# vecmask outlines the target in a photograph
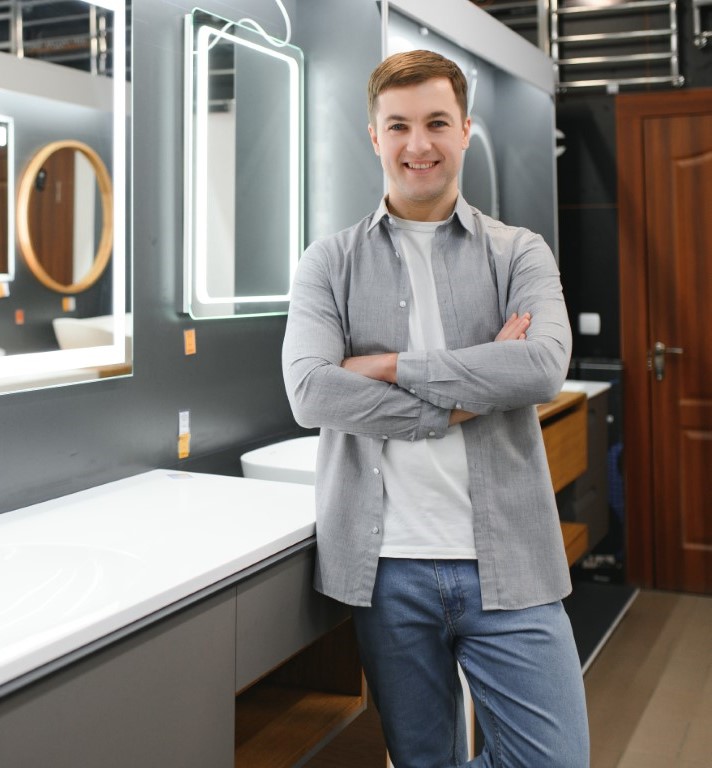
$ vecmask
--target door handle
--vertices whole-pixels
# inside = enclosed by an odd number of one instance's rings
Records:
[[[680,355],[684,352],[683,348],[677,347],[668,347],[663,342],[657,341],[654,346],[653,351],[648,353],[648,369],[655,372],[656,381],[662,381],[665,373],[665,355],[671,354]]]

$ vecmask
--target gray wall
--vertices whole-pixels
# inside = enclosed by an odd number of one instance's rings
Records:
[[[142,0],[133,6],[134,228],[133,239],[135,370],[132,378],[0,396],[0,511],[5,511],[124,477],[154,467],[181,467],[211,471],[236,469],[241,451],[270,439],[294,435],[296,428],[281,384],[280,353],[285,321],[283,317],[194,322],[179,313],[182,279],[182,15],[192,10],[192,0]],[[365,133],[364,80],[380,56],[380,24],[374,0],[286,0],[296,28],[293,42],[305,50],[307,97],[307,240],[355,221],[375,207],[381,187],[381,171]],[[234,19],[250,13],[274,35],[283,34],[283,23],[276,4],[262,0],[236,0],[230,3],[205,1],[205,10]],[[176,450],[179,409],[191,411],[193,458],[178,463]],[[183,356],[183,329],[197,328],[197,355]]]

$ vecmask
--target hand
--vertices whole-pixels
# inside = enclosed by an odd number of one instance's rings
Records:
[[[397,353],[385,353],[380,354],[356,356],[347,358],[342,361],[341,366],[344,369],[367,377],[372,379],[396,384],[397,378]]]
[[[526,340],[526,329],[530,326],[531,316],[527,311],[520,319],[517,313],[513,313],[497,335],[494,341],[521,340]],[[474,418],[478,415],[470,412],[458,409],[453,409],[450,414],[449,421],[449,425],[459,424]]]
[[[448,422],[448,427],[456,424],[460,424],[471,419],[476,418],[478,414],[472,413],[464,410],[458,409],[451,410]]]
[[[531,320],[531,314],[527,311],[520,318],[517,313],[513,313],[506,322],[495,338],[495,341],[518,340],[526,340],[526,331],[530,324]]]

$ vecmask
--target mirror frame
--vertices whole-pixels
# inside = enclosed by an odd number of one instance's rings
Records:
[[[99,155],[84,142],[73,140],[63,140],[49,143],[39,149],[28,163],[21,177],[17,195],[17,234],[20,251],[28,266],[36,278],[49,289],[64,294],[73,294],[86,290],[96,282],[107,267],[112,254],[113,232],[113,195],[110,175]],[[95,172],[100,194],[102,210],[102,231],[91,269],[77,282],[66,285],[55,280],[45,269],[33,246],[29,223],[29,212],[30,200],[36,176],[50,156],[63,149],[71,149],[82,153],[90,163]]]
[[[303,247],[303,63],[302,50],[292,45],[272,47],[250,28],[197,7],[185,16],[184,95],[184,272],[183,311],[195,320],[251,317],[287,314],[291,295],[291,285]],[[288,181],[290,191],[289,218],[289,253],[285,255],[289,272],[289,290],[284,294],[265,296],[240,295],[228,296],[211,296],[208,287],[207,213],[209,202],[207,198],[207,159],[208,81],[207,53],[217,40],[224,40],[255,50],[259,50],[288,64],[290,88],[290,151]],[[234,313],[211,315],[211,307],[229,304],[234,306]],[[196,21],[195,14],[202,14],[214,20],[214,26]],[[280,52],[283,48],[293,52],[291,57]]]
[[[0,272],[0,283],[8,283],[14,280],[15,274],[15,182],[14,165],[15,161],[14,150],[14,119],[7,115],[0,115],[0,121],[7,126],[7,195],[7,251],[6,255],[7,261],[7,272]]]
[[[97,6],[113,12],[113,72],[121,74],[112,78],[111,85],[113,114],[112,123],[113,244],[112,277],[113,344],[75,349],[65,349],[0,356],[0,377],[9,376],[26,378],[28,382],[18,386],[15,392],[38,388],[32,382],[32,376],[63,371],[120,364],[125,362],[126,302],[126,231],[127,200],[126,196],[127,118],[129,113],[127,101],[127,84],[124,74],[126,70],[126,0],[80,0],[87,5]],[[31,92],[40,95],[37,87],[32,87]]]

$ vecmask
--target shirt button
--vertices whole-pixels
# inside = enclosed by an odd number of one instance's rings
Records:
[[[409,389],[409,391],[411,394],[415,394],[416,392],[414,388],[410,388],[412,389]]]
[[[385,440],[389,439],[388,438],[388,436],[386,435],[382,435],[382,439]]]
[[[379,532],[379,527],[375,526],[371,529],[371,533],[374,534],[378,534]]]
[[[458,402],[458,403],[455,404],[455,408],[459,410],[462,409],[462,404]]]
[[[406,302],[405,300],[401,300],[399,303],[399,306],[402,308],[406,307]]]
[[[378,467],[374,467],[373,470],[373,472],[375,475],[379,475],[380,473],[380,471]]]
[[[434,433],[436,432],[431,430],[428,434],[430,437],[434,437],[436,433]]]
[[[395,254],[396,258],[400,259],[401,258],[400,253],[396,251]]]

